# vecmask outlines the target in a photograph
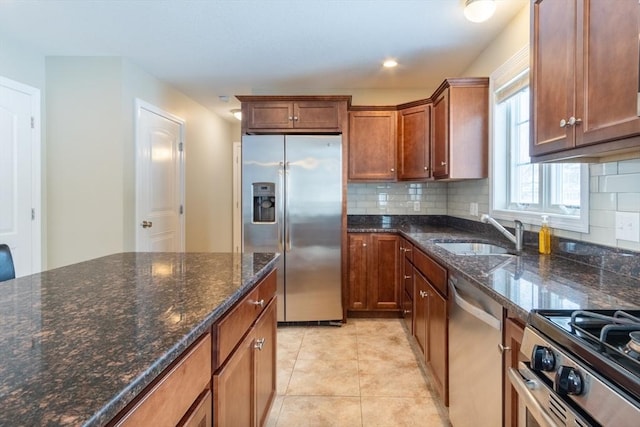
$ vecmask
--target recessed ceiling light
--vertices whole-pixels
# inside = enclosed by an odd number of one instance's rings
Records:
[[[397,66],[398,64],[396,60],[392,59],[388,59],[383,62],[383,66],[386,68],[392,68]]]

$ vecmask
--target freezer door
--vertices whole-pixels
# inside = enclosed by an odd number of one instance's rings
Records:
[[[278,252],[283,253],[284,225],[284,135],[244,135],[242,139],[242,196],[243,252]],[[284,256],[278,260],[277,295],[284,296],[285,291]],[[285,298],[280,298],[278,302],[278,320],[283,321],[286,302]]]
[[[341,226],[342,204],[342,161],[341,136],[296,136],[285,137],[285,225],[284,242],[285,246],[286,296],[285,321],[321,321],[342,319],[341,284]]]

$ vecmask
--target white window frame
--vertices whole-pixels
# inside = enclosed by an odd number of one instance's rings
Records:
[[[556,212],[546,212],[519,210],[506,207],[508,186],[505,182],[507,178],[507,168],[496,159],[504,159],[507,154],[507,148],[496,143],[495,123],[496,91],[526,71],[530,67],[529,50],[529,45],[527,44],[501,66],[492,73],[490,77],[490,163],[490,215],[497,219],[509,221],[519,220],[526,224],[540,226],[542,215],[549,215],[549,226],[556,229],[579,232],[589,232],[589,171],[587,163],[581,165],[581,176],[580,213],[579,217],[560,214]],[[540,185],[549,185],[542,181]]]

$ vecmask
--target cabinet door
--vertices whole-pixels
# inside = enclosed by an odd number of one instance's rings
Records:
[[[611,0],[585,0],[583,10],[578,9],[578,15],[584,17],[582,32],[578,26],[577,43],[578,49],[576,63],[585,65],[576,67],[577,94],[575,118],[581,119],[581,123],[575,126],[576,146],[591,144],[640,134],[640,120],[638,106],[640,52],[638,46],[638,34],[640,34],[640,4],[635,0],[616,0],[614,8]]]
[[[190,415],[184,421],[179,424],[180,427],[209,427],[213,426],[212,415],[212,396],[211,391],[207,391]]]
[[[256,421],[258,426],[264,425],[268,416],[270,408],[276,392],[276,348],[277,320],[276,297],[274,297],[257,321],[254,328],[255,348],[255,367]]]
[[[433,103],[432,112],[432,124],[433,128],[432,139],[432,148],[431,152],[432,160],[432,174],[434,178],[446,178],[449,173],[449,169],[448,165],[449,159],[449,89],[445,89]]]
[[[293,120],[294,114],[293,103],[289,102],[258,102],[254,103],[247,103],[242,113],[247,115],[246,122],[247,129],[286,129],[293,128]]]
[[[340,131],[340,114],[338,102],[309,101],[307,102],[297,102],[293,104],[294,112],[293,116],[294,118],[293,123],[294,128],[303,129],[312,129],[330,131]]]
[[[574,1],[538,0],[534,2],[532,11],[533,17],[532,36],[533,52],[531,89],[532,127],[531,125],[530,155],[537,155],[562,150],[573,146],[573,129],[569,127],[561,127],[559,122],[563,119],[567,120],[574,114],[574,105],[575,81],[574,68],[576,37],[576,10]]]
[[[349,115],[349,161],[348,174],[349,180],[396,180],[396,118],[395,111],[351,111]]]
[[[369,268],[370,275],[368,288],[370,293],[369,306],[370,309],[399,310],[401,297],[399,277],[399,236],[391,234],[371,234],[371,242]]]
[[[348,264],[349,304],[349,309],[363,310],[367,308],[367,283],[368,279],[367,268],[367,254],[368,234],[364,233],[348,233],[348,240],[349,245]]]
[[[429,285],[425,277],[414,268],[414,288],[415,292],[413,300],[414,302],[414,335],[421,350],[426,359],[428,353],[427,350],[427,333],[428,311],[428,297]]]
[[[508,349],[505,354],[503,359],[504,367],[503,377],[504,381],[504,394],[503,398],[504,406],[504,414],[505,426],[514,426],[518,425],[518,399],[517,394],[511,384],[507,373],[509,368],[516,368],[520,359],[520,348],[522,341],[524,331],[524,327],[508,317],[504,324],[504,347]]]
[[[253,385],[254,373],[254,334],[250,331],[220,369],[216,373],[213,377],[214,395],[214,426],[255,426],[255,398]]]
[[[437,390],[444,401],[445,405],[448,405],[447,379],[448,377],[448,346],[447,323],[447,302],[434,288],[430,286],[428,292],[428,310],[427,335],[427,354],[426,359],[434,380],[434,385]]]
[[[398,112],[398,178],[402,180],[425,179],[429,177],[429,169],[431,105],[427,104],[402,110]]]

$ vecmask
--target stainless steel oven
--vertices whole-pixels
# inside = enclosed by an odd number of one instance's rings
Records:
[[[521,348],[523,359],[517,369],[511,368],[508,373],[509,379],[518,395],[518,426],[544,426],[548,427],[565,426],[581,427],[596,426],[637,427],[640,423],[640,342],[636,343],[634,337],[640,338],[640,311],[585,311],[541,310],[533,312],[525,331]]]

